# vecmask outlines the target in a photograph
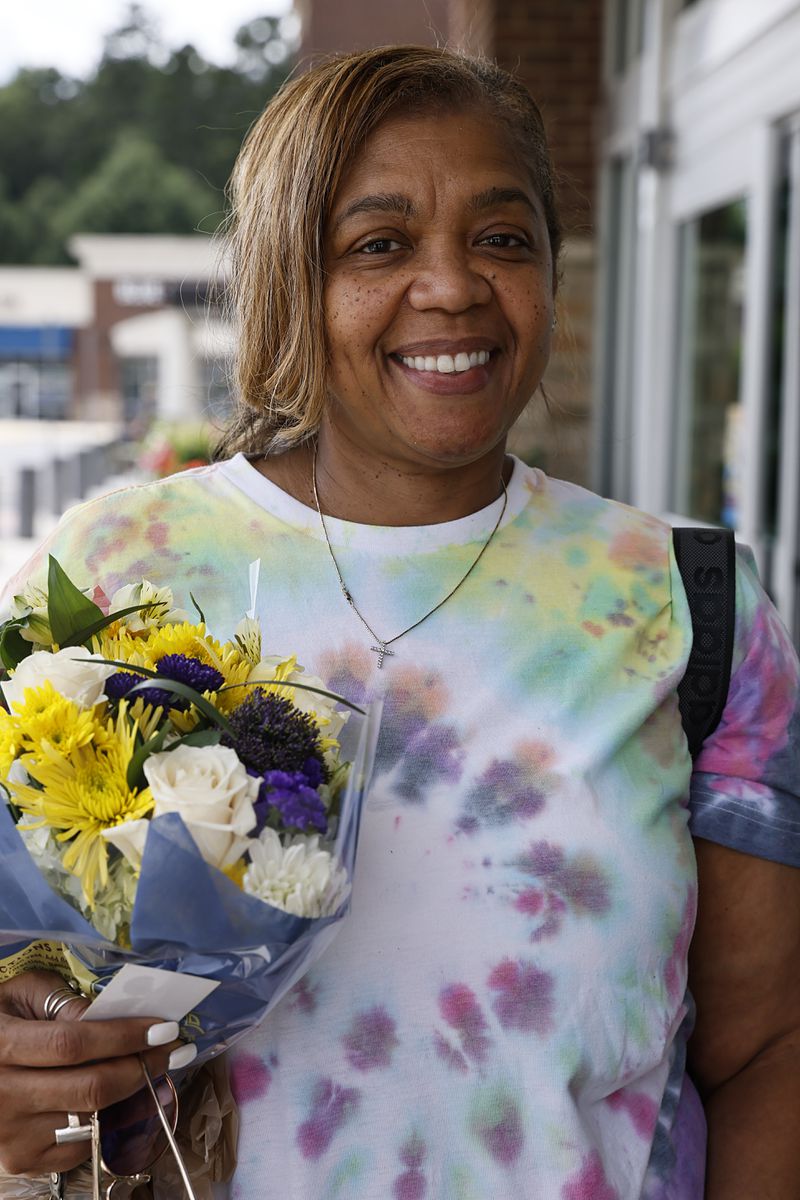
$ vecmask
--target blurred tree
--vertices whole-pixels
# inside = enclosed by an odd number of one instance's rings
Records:
[[[292,52],[275,17],[256,18],[235,33],[235,63],[228,68],[206,61],[191,44],[172,51],[161,42],[155,23],[140,4],[131,4],[121,26],[106,37],[100,64],[88,80],[74,80],[53,69],[22,70],[0,90],[0,159],[4,173],[0,190],[0,262],[67,262],[66,237],[78,231],[191,232],[201,221],[203,230],[212,231],[224,213],[224,186],[246,129],[289,72]]]
[[[221,219],[217,197],[202,181],[185,168],[168,163],[158,148],[136,130],[120,132],[113,148],[92,174],[85,179],[53,218],[53,230],[63,244],[75,232],[131,233],[190,233],[209,217],[212,231]]]
[[[13,262],[20,261],[20,254],[23,261],[27,261],[30,255],[31,230],[26,219],[24,209],[10,199],[8,186],[4,177],[0,175],[0,262]]]

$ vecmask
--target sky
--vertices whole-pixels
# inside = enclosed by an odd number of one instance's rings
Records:
[[[5,83],[23,66],[54,66],[65,74],[82,77],[89,74],[99,60],[104,34],[119,26],[127,10],[128,0],[0,0],[0,84]],[[222,64],[232,61],[233,36],[240,26],[254,17],[285,14],[291,10],[291,0],[220,0],[210,5],[193,0],[144,0],[142,5],[155,20],[165,42],[172,48],[191,42],[205,59]]]

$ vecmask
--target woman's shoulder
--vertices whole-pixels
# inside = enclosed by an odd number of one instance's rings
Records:
[[[668,522],[650,513],[619,501],[607,498],[579,484],[549,476],[539,469],[529,470],[528,485],[539,497],[539,503],[553,532],[570,537],[583,537],[608,546],[612,559],[657,555],[661,562],[671,546],[672,530]]]
[[[214,462],[185,470],[157,479],[133,481],[88,500],[80,502],[66,510],[60,523],[100,520],[108,512],[129,512],[133,515],[139,511],[149,509],[152,505],[169,506],[190,502],[203,496],[214,497],[228,463]]]
[[[143,574],[161,561],[174,569],[184,547],[194,534],[210,540],[225,520],[225,463],[216,463],[195,468],[158,480],[132,483],[74,506],[66,511],[55,528],[14,576],[5,584],[0,595],[0,613],[6,610],[8,599],[29,583],[42,585],[46,576],[49,556],[56,558],[80,586],[101,579],[112,581],[131,573]]]

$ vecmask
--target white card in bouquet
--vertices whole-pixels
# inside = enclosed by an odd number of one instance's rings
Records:
[[[218,986],[218,981],[170,971],[136,965],[128,963],[124,965],[86,1011],[83,1019],[100,1020],[124,1017],[154,1017],[163,1020],[180,1021]]]

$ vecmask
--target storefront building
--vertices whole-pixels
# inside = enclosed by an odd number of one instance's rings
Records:
[[[594,482],[598,490],[673,519],[731,526],[755,551],[763,578],[800,645],[800,70],[800,2],[786,0],[607,0],[605,57],[606,101],[601,128],[601,267],[597,297]]]
[[[217,304],[225,281],[220,247],[204,236],[138,235],[79,235],[70,240],[70,249],[78,264],[75,268],[0,267],[0,418],[107,421],[119,424],[132,436],[142,433],[153,419],[190,420],[223,416],[229,404],[228,371],[234,337]]]

